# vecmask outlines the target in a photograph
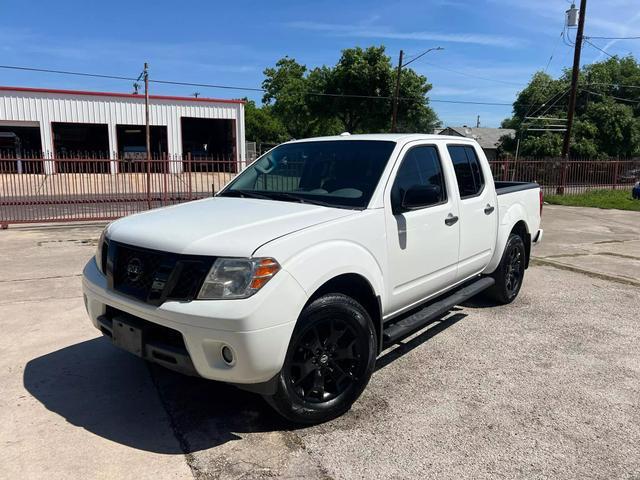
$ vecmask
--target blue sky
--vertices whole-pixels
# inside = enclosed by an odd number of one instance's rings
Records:
[[[553,76],[572,63],[572,50],[560,41],[565,11],[569,5],[566,0],[462,0],[380,1],[250,2],[176,1],[132,2],[29,1],[3,3],[0,9],[0,64],[27,66],[129,76],[137,76],[144,61],[150,62],[152,78],[258,87],[263,79],[262,71],[287,54],[310,67],[335,63],[343,48],[384,44],[395,61],[400,48],[411,56],[432,47],[443,46],[445,50],[431,53],[411,65],[434,85],[431,99],[510,103],[535,71],[544,69],[553,54],[548,70]],[[636,0],[589,0],[585,34],[593,36],[621,36],[640,35],[640,12]],[[131,91],[130,82],[0,70],[0,85],[115,91]],[[433,106],[445,125],[475,124],[476,115],[480,115],[482,126],[496,126],[511,113],[510,106],[466,105],[433,102]],[[153,85],[154,93],[184,95],[199,91],[203,97],[232,98],[246,96],[246,92],[201,88]],[[593,41],[613,54],[639,53],[640,41]],[[583,63],[603,59],[603,54],[586,44],[583,50]],[[260,94],[248,94],[249,98],[260,99]]]

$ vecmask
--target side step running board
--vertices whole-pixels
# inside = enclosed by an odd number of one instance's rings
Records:
[[[435,318],[445,313],[456,305],[460,304],[484,290],[495,284],[495,280],[490,277],[483,277],[437,301],[429,304],[420,310],[391,324],[383,329],[383,348],[386,348],[400,339],[410,334],[431,321]]]

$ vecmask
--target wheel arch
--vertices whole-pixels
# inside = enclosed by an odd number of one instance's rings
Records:
[[[500,263],[508,240],[512,233],[516,233],[522,238],[525,245],[526,256],[525,269],[529,264],[531,245],[531,236],[528,224],[524,217],[511,214],[505,223],[501,223],[498,228],[496,243],[496,248],[493,257],[488,265],[482,273],[489,274],[493,273]]]
[[[380,296],[376,294],[375,290],[369,281],[363,276],[357,273],[342,273],[328,280],[316,289],[310,296],[307,305],[323,295],[331,293],[340,293],[351,297],[363,306],[372,320],[375,332],[378,349],[377,353],[381,352],[382,338],[382,308]]]
[[[304,248],[297,246],[297,251],[281,262],[282,266],[300,285],[311,300],[317,298],[317,292],[327,292],[327,288],[331,286],[335,293],[342,293],[346,295],[353,296],[365,307],[373,320],[375,329],[378,334],[378,343],[380,342],[381,318],[381,313],[384,309],[384,283],[381,265],[378,263],[376,255],[363,245],[355,241],[343,240],[319,241]],[[280,258],[279,251],[265,251],[264,255]]]

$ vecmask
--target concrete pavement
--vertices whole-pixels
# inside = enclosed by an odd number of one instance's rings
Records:
[[[258,396],[221,384],[183,376],[152,366],[112,347],[88,322],[81,297],[79,272],[93,252],[99,226],[8,229],[0,233],[0,352],[0,443],[0,471],[5,478],[307,478],[311,479],[392,478],[640,478],[640,331],[637,327],[640,293],[623,264],[605,262],[602,277],[565,270],[584,266],[581,256],[616,257],[602,252],[634,256],[639,236],[634,216],[566,207],[544,207],[545,240],[535,254],[552,265],[534,265],[528,270],[520,297],[512,305],[495,308],[476,301],[457,308],[424,330],[383,353],[368,388],[350,412],[332,423],[301,429],[280,420]]]
[[[88,325],[82,299],[79,274],[84,264],[94,253],[99,227],[50,227],[39,229],[12,229],[0,232],[0,324],[2,331],[0,338],[0,383],[2,390],[0,397],[0,471],[3,478],[39,479],[100,478],[189,478],[191,472],[144,363],[97,339],[97,332]]]
[[[543,226],[545,234],[542,244],[534,250],[534,255],[541,263],[577,269],[597,275],[601,275],[640,286],[640,212],[550,205],[545,205],[543,209]]]

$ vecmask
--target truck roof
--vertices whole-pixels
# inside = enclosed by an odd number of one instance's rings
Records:
[[[475,140],[464,137],[447,135],[412,133],[380,133],[378,134],[346,134],[331,136],[316,137],[294,140],[286,143],[294,143],[312,141],[328,141],[332,140],[347,141],[360,140],[404,142],[418,140],[444,140],[460,142],[471,142],[476,143]]]

